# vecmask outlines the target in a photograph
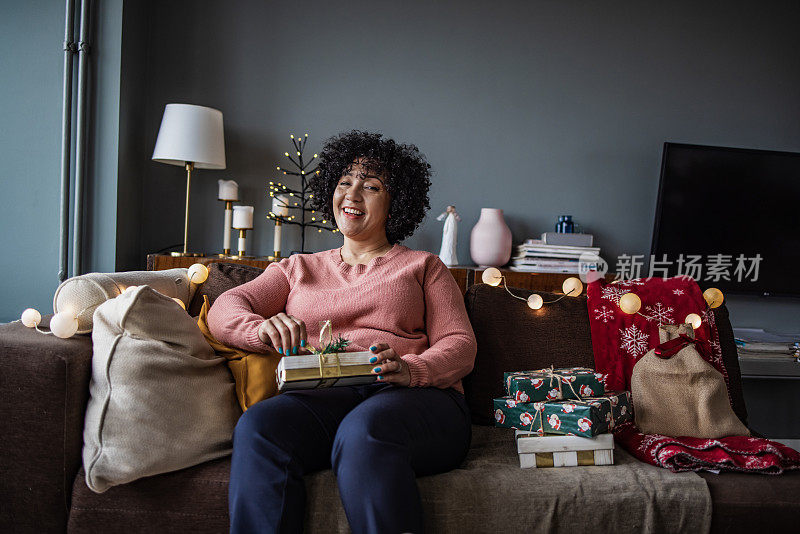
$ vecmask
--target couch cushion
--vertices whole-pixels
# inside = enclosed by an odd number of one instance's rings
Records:
[[[263,269],[247,265],[231,263],[217,262],[208,265],[209,275],[206,281],[197,289],[187,310],[192,317],[198,317],[204,301],[203,296],[208,296],[210,305],[213,305],[216,298],[226,291],[256,278],[263,272]]]
[[[701,471],[700,476],[706,481],[713,501],[712,522],[711,533],[731,533],[738,532],[747,533],[771,531],[775,533],[796,531],[800,517],[800,472],[794,471],[774,476],[760,475],[748,473],[726,473],[718,475]]]
[[[707,493],[705,485],[694,473],[677,474],[638,462],[621,450],[614,451],[617,465],[579,468],[520,469],[512,430],[473,426],[472,448],[461,467],[445,474],[418,478],[427,528],[432,532],[498,532],[519,530],[520,525],[532,525],[552,515],[557,517],[549,526],[562,530],[580,523],[588,532],[598,525],[615,525],[620,531],[635,532],[658,521],[657,531],[700,531],[707,527],[710,503],[703,500]],[[113,525],[120,531],[177,532],[228,532],[227,493],[230,459],[224,458],[179,471],[138,480],[97,495],[86,488],[83,476],[76,479],[68,532],[88,532],[102,524]],[[350,532],[332,471],[327,469],[305,477],[307,492],[306,531],[311,533]],[[587,518],[576,512],[584,511],[590,501],[596,503],[593,517]],[[694,508],[696,517],[687,517],[686,511]]]
[[[142,477],[180,469],[230,454],[232,431],[241,413],[235,398],[233,381],[223,358],[216,355],[201,333],[195,321],[173,300],[147,286],[138,286],[99,306],[94,316],[92,376],[84,429],[83,463],[89,487],[98,492]]]
[[[113,529],[118,532],[156,533],[160,532],[227,533],[229,529],[227,499],[230,468],[230,455],[192,467],[155,476],[143,478],[124,485],[115,486],[101,494],[93,493],[85,483],[85,471],[81,469],[74,481],[72,503],[69,518],[68,532],[92,533],[102,531],[104,527],[113,525]]]
[[[584,296],[565,298],[556,303],[544,305],[540,310],[531,310],[524,301],[514,299],[501,287],[478,284],[469,288],[465,296],[466,307],[477,339],[477,354],[474,369],[463,381],[466,397],[475,424],[494,425],[492,399],[503,395],[503,373],[507,371],[533,370],[548,367],[594,367],[594,361],[586,300]],[[535,292],[540,294],[545,301],[553,301],[562,295],[538,291],[511,288],[515,294],[524,298]]]

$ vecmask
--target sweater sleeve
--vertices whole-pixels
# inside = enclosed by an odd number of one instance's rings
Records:
[[[287,258],[279,262],[270,264],[256,279],[228,290],[221,294],[210,308],[207,318],[209,329],[216,339],[224,344],[253,352],[266,352],[272,348],[270,344],[260,340],[258,334],[259,327],[265,319],[284,311],[290,290],[289,274],[291,267],[290,262],[292,258]]]
[[[426,268],[423,288],[425,304],[425,323],[430,347],[421,354],[407,354],[400,356],[409,366],[411,377],[410,386],[424,387],[429,386],[445,388],[464,377],[472,370],[477,350],[477,344],[460,289],[451,273],[438,257],[431,255],[426,262]]]

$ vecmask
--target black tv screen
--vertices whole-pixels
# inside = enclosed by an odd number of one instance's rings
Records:
[[[800,198],[800,153],[664,143],[659,192],[651,251],[654,275],[659,276],[667,267],[670,276],[688,274],[694,277],[702,288],[717,287],[724,292],[746,294],[799,296],[798,271],[800,264],[800,220],[797,209]],[[697,263],[702,265],[702,272],[697,276]],[[691,259],[691,270],[686,266]]]

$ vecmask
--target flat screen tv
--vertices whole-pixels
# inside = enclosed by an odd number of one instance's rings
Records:
[[[651,251],[655,276],[669,268],[669,275],[688,274],[694,277],[702,288],[715,287],[730,293],[785,296],[800,296],[800,217],[797,210],[800,198],[800,153],[664,143],[661,174]],[[702,272],[697,276],[697,264],[701,264]]]

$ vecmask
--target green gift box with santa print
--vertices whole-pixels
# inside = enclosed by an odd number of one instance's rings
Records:
[[[495,423],[498,427],[510,428],[543,434],[558,434],[591,437],[608,432],[618,425],[633,420],[630,391],[619,392],[608,392],[601,396],[586,398],[581,400],[575,399],[540,402],[519,402],[509,396],[494,399]]]
[[[573,368],[554,368],[516,372],[504,372],[504,382],[506,394],[512,397],[519,402],[528,402],[549,401],[563,399],[576,399],[599,396],[605,394],[604,380],[605,376],[588,368],[577,367]]]

